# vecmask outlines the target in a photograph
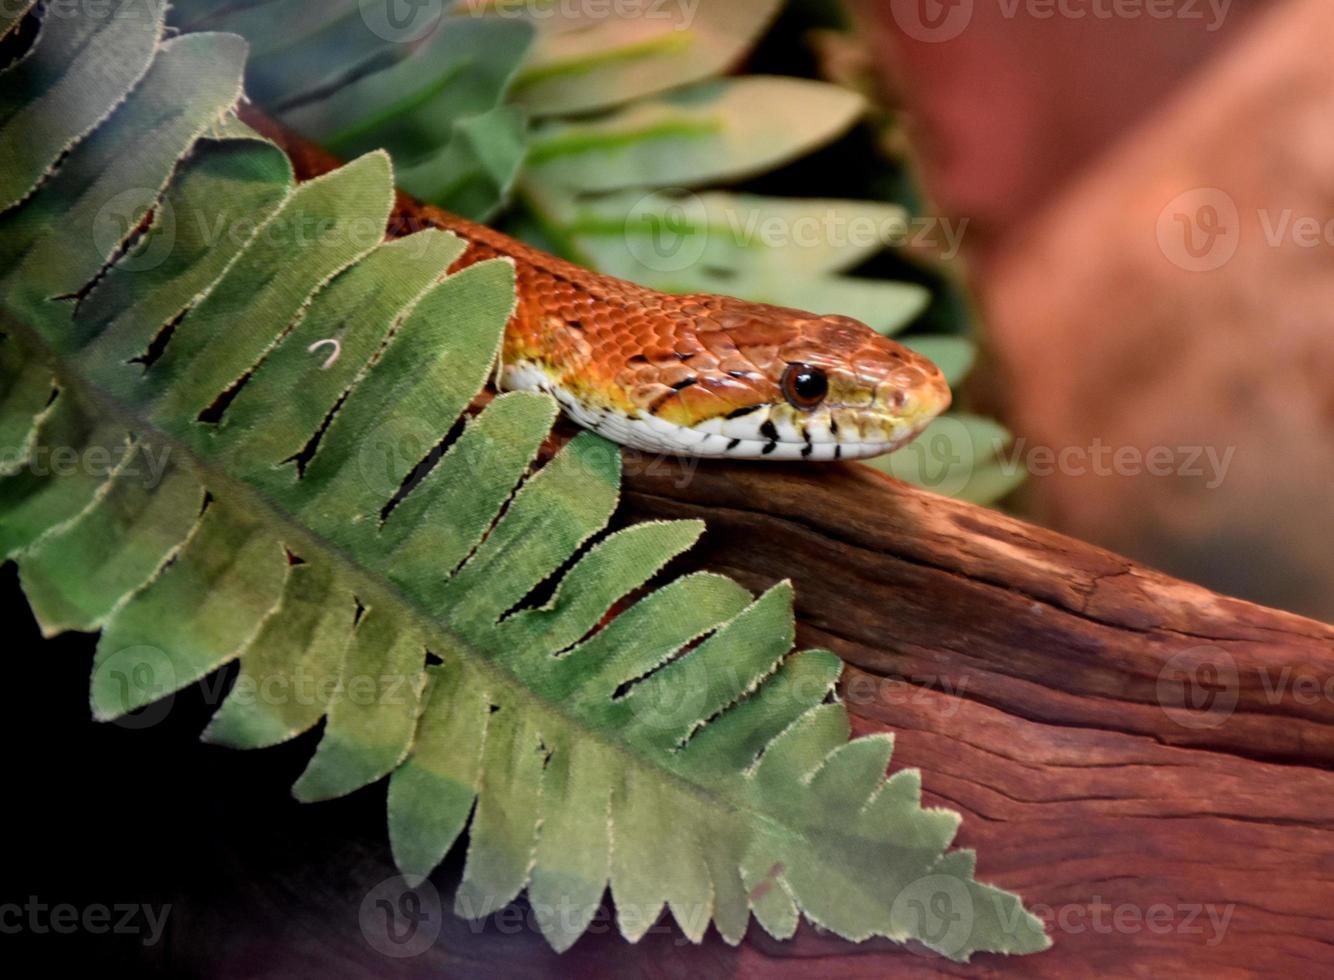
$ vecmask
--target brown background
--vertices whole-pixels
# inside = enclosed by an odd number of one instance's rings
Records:
[[[1208,4],[1177,0],[1175,18],[1036,18],[1024,2],[1010,18],[1011,0],[975,0],[969,25],[953,39],[931,43],[904,31],[901,5],[863,0],[886,82],[908,108],[925,179],[941,213],[970,220],[964,249],[995,361],[974,383],[974,397],[1003,416],[1030,447],[1170,447],[1183,470],[1196,446],[1234,455],[1220,487],[1196,477],[1062,473],[1034,478],[1020,505],[1039,521],[1217,589],[1334,620],[1334,240],[1328,231],[1314,245],[1267,238],[1286,213],[1325,224],[1334,219],[1334,9],[1326,0],[1233,0],[1216,31]],[[1227,226],[1236,254],[1211,272],[1178,266],[1172,210],[1193,216],[1198,201],[1167,210],[1184,191],[1221,190],[1237,209]],[[1095,8],[1096,0],[1069,0],[1070,9]]]

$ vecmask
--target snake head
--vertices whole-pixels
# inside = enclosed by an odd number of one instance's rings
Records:
[[[696,302],[682,311],[692,316],[695,345],[682,354],[682,378],[648,405],[655,419],[683,430],[675,433],[683,451],[696,455],[753,458],[857,459],[881,455],[906,444],[951,403],[951,393],[941,371],[925,357],[876,333],[863,323],[844,316],[818,316],[794,310],[714,297],[692,297]]]
[[[822,438],[840,448],[835,454],[848,459],[889,453],[917,436],[929,422],[950,406],[952,395],[941,371],[934,363],[903,345],[883,337],[859,321],[843,316],[827,316],[796,320],[793,337],[779,349],[777,362],[769,365],[766,374],[771,378],[782,368],[776,382],[786,404],[777,404],[770,416],[780,433],[793,430],[804,439],[808,436],[818,444]],[[813,397],[822,385],[828,389],[818,400]]]

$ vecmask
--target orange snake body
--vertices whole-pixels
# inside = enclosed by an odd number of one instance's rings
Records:
[[[584,269],[493,230],[431,207],[425,210],[433,223],[458,235],[469,244],[454,270],[492,258],[510,259],[516,267],[517,305],[506,331],[497,379],[500,389],[549,391],[573,420],[620,443],[646,451],[685,455],[788,459],[849,459],[885,454],[911,439],[950,402],[950,390],[932,362],[850,318],[818,315],[715,295],[671,295]],[[790,380],[795,367],[823,377],[824,395],[815,401],[794,396]]]

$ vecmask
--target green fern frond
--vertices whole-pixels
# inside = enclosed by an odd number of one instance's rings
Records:
[[[903,281],[850,274],[853,268],[883,252],[912,252],[920,201],[908,178],[881,174],[876,183],[898,203],[745,194],[709,186],[767,173],[811,154],[878,115],[856,84],[726,73],[744,59],[785,6],[781,0],[711,0],[621,8],[504,0],[464,0],[402,6],[346,0],[311,5],[304,0],[182,0],[172,10],[172,23],[189,30],[224,29],[249,37],[255,46],[247,76],[248,91],[271,113],[296,131],[347,158],[382,147],[392,153],[400,186],[422,199],[480,221],[504,214],[508,231],[592,268],[668,292],[719,292],[758,302],[850,315],[889,335],[928,319],[951,330],[971,316],[949,281]],[[958,471],[976,458],[965,425],[939,425],[931,435],[952,466],[906,467],[882,460],[871,464],[936,491],[990,504],[1013,489],[1023,474],[989,469],[977,479],[960,481]],[[937,339],[968,348],[953,363],[972,363],[972,341],[949,336]],[[933,238],[962,236],[964,225],[931,233]]]
[[[224,120],[239,98],[245,46],[236,36],[200,33],[160,41],[160,25],[129,0],[109,6],[126,21],[102,30],[130,52],[154,52],[146,72],[126,71],[99,93],[98,109],[59,107],[60,77],[79,77],[61,32],[88,30],[76,20],[48,24],[32,53],[0,75],[0,146],[22,146],[34,105],[43,105],[42,146],[69,148],[54,170],[46,148],[4,179],[16,205],[0,214],[0,449],[0,553],[15,560],[43,631],[101,630],[90,684],[93,715],[118,719],[239,659],[241,672],[205,737],[244,749],[276,744],[322,724],[320,743],[293,791],[303,801],[341,796],[389,775],[389,833],[404,873],[428,875],[467,826],[468,857],[455,909],[474,918],[495,912],[526,888],[545,936],[563,950],[584,932],[609,886],[623,935],[638,940],[667,907],[686,935],[698,941],[711,923],[729,943],[741,941],[752,914],[772,936],[789,937],[803,916],[847,938],[915,939],[961,961],[977,951],[1029,952],[1048,945],[1041,926],[1012,895],[975,882],[971,853],[950,850],[958,815],[921,806],[917,773],[886,775],[890,738],[850,739],[846,709],[829,700],[841,665],[826,651],[793,653],[792,589],[783,583],[756,599],[731,580],[703,573],[656,585],[662,567],[699,538],[698,522],[653,523],[607,533],[620,493],[618,449],[586,433],[537,466],[557,410],[545,395],[503,394],[473,417],[515,300],[512,265],[492,260],[446,276],[463,243],[436,230],[382,243],[394,187],[389,156],[379,151],[298,187],[281,152]],[[79,57],[108,58],[90,41]]]

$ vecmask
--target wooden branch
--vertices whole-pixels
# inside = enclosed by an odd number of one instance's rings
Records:
[[[979,957],[967,968],[881,943],[853,946],[805,927],[791,943],[771,943],[753,926],[747,943],[732,951],[714,936],[697,948],[658,935],[633,948],[610,935],[590,936],[559,960],[532,934],[507,939],[454,926],[425,961],[456,972],[484,956],[502,956],[510,970],[528,975],[594,969],[663,973],[764,971],[766,975],[991,974],[1042,975],[1211,973],[1226,976],[1334,965],[1334,627],[1213,594],[1102,550],[982,508],[931,495],[855,465],[693,464],[626,453],[626,495],[618,521],[703,516],[710,528],[701,546],[674,568],[718,569],[757,589],[789,577],[797,586],[800,643],[833,649],[848,664],[841,689],[859,730],[899,733],[894,765],[920,767],[928,800],[964,813],[960,844],[978,848],[980,878],[1017,890],[1048,923],[1055,949],[1030,958]],[[246,118],[287,146],[304,178],[329,169],[331,158],[251,113]],[[398,217],[429,222],[432,211],[403,198]],[[381,858],[367,859],[368,875],[388,873]]]

